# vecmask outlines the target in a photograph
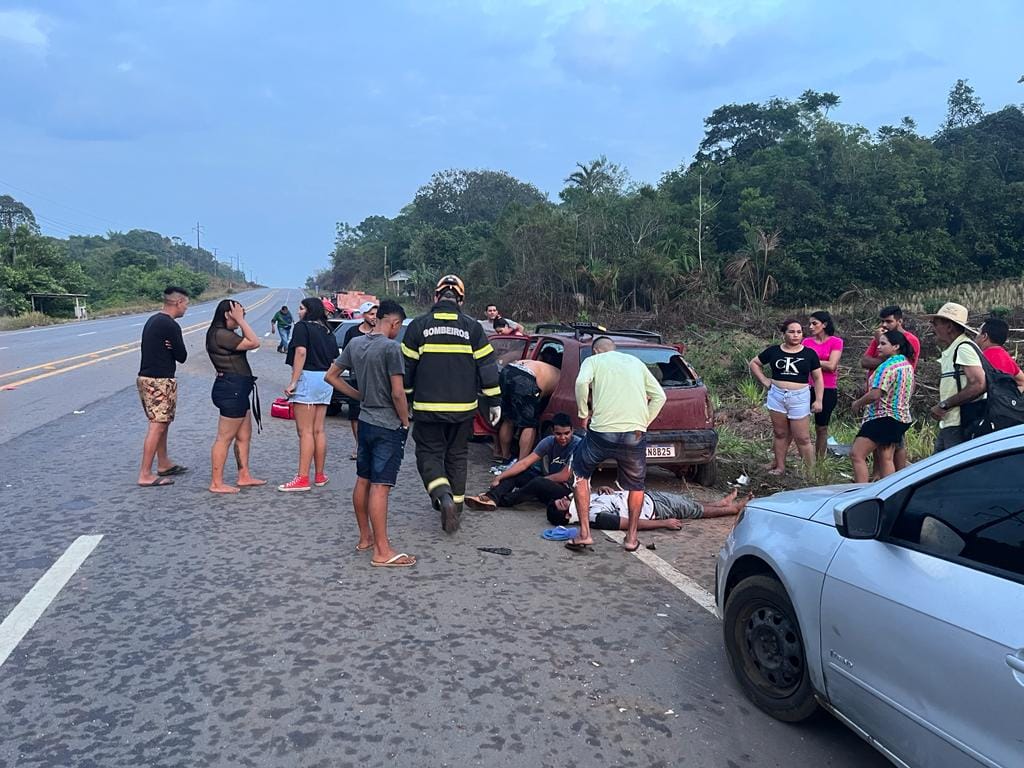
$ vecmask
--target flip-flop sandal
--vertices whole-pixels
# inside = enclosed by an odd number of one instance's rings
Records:
[[[163,477],[159,477],[153,481],[149,483],[140,483],[139,486],[142,487],[156,487],[173,485],[175,481],[167,479]]]
[[[576,553],[588,553],[592,551],[592,544],[580,543],[569,541],[564,544],[566,549]]]
[[[357,545],[355,547],[355,551],[358,552],[365,552],[373,549],[373,545],[372,544],[366,547],[361,547]]]
[[[643,544],[638,540],[634,548],[624,544],[623,547],[624,551],[631,553],[638,551]]]
[[[576,527],[557,526],[559,527],[552,528],[545,530],[541,533],[542,538],[549,541],[566,541],[575,538],[579,533],[579,529]]]
[[[371,565],[375,567],[410,567],[416,565],[416,560],[406,553],[400,553],[395,555],[391,558],[384,562],[371,561]],[[410,562],[396,562],[402,558],[406,558],[412,561]]]
[[[180,465],[175,465],[165,470],[158,471],[157,474],[160,477],[166,477],[184,474],[188,468]]]

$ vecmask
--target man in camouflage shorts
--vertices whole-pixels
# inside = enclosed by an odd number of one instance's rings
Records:
[[[176,321],[186,313],[189,301],[188,293],[183,289],[172,286],[165,289],[163,309],[150,317],[143,329],[141,347],[141,363],[137,381],[137,387],[144,412],[149,422],[138,480],[139,486],[152,487],[174,484],[171,476],[184,473],[186,468],[170,461],[167,451],[167,435],[169,427],[175,416],[177,395],[176,363],[185,363],[187,354],[180,327]],[[157,462],[155,474],[153,470],[154,457]]]

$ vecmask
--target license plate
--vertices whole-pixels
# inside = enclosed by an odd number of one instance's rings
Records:
[[[674,458],[676,454],[674,445],[650,445],[646,447],[646,458]]]

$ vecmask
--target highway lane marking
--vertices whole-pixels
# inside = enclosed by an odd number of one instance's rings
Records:
[[[77,334],[78,337],[88,336],[93,335],[95,335],[99,332],[95,331],[91,331],[83,333]]]
[[[36,370],[46,370],[47,372],[16,381],[3,383],[5,388],[14,388],[68,372],[134,352],[138,349],[138,342],[132,342],[94,352],[82,354],[6,373],[0,373],[0,379]],[[182,336],[190,335],[208,327],[208,321],[205,320],[183,329]],[[66,362],[71,362],[83,358],[91,358],[75,364],[57,369],[56,365]],[[269,300],[272,296],[268,296],[251,306],[255,307]],[[112,354],[101,356],[105,352],[112,352]]]
[[[66,330],[73,327],[72,323],[59,323],[51,325],[10,331],[0,332],[5,337],[17,335]],[[219,300],[209,300],[190,308],[194,311],[212,311],[216,306]],[[127,318],[114,316],[89,320],[81,322],[100,324],[115,323]],[[266,301],[274,294],[272,289],[269,295],[251,305],[247,309],[255,308]],[[257,293],[260,289],[247,291],[235,296],[243,296],[249,293]]]
[[[102,535],[79,536],[37,582],[15,607],[0,626],[0,666],[2,666],[11,654],[103,538]]]
[[[642,547],[632,554],[651,568],[673,586],[693,601],[716,617],[719,618],[715,597],[695,580],[675,568],[652,552]],[[606,537],[621,544],[625,538],[625,532],[617,531],[603,531]]]
[[[47,370],[53,373],[15,382],[9,382],[4,386],[16,386],[34,381],[52,374],[74,370],[84,366],[116,357],[139,348],[139,341],[133,341],[122,344],[86,353],[82,353],[68,357],[0,374],[0,379],[23,374],[38,370]],[[191,334],[208,325],[208,321],[204,320],[183,328],[183,336]],[[92,358],[85,362],[57,370],[53,370],[56,366],[84,358]],[[273,295],[269,295],[250,306],[247,310],[255,308],[269,301]],[[116,353],[104,356],[107,353]]]
[[[141,326],[145,324],[144,322],[139,322],[141,323],[136,323],[129,326],[130,327],[137,327]]]

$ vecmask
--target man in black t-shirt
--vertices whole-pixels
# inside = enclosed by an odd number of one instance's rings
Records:
[[[174,482],[169,476],[185,473],[186,468],[170,461],[167,451],[167,432],[175,415],[177,394],[176,363],[184,363],[187,357],[181,329],[176,320],[186,313],[190,297],[184,289],[170,285],[164,290],[162,310],[149,318],[143,329],[141,345],[141,362],[137,380],[137,388],[149,425],[144,444],[138,485],[148,487],[170,485]],[[153,472],[154,456],[157,461],[157,472]]]

